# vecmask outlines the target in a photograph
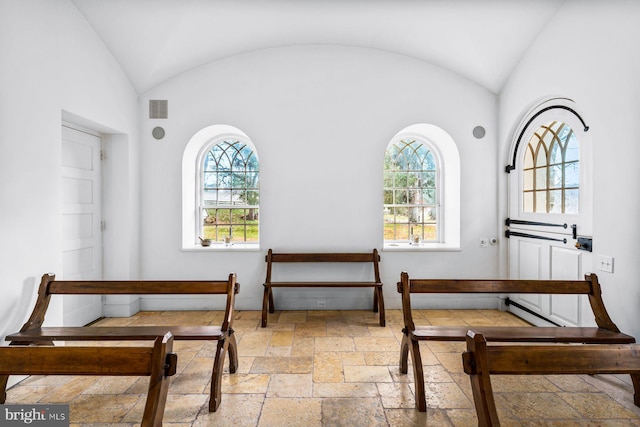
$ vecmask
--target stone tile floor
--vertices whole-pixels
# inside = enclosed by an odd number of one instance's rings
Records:
[[[420,413],[414,408],[413,375],[400,375],[398,365],[402,318],[401,310],[387,310],[387,327],[379,327],[377,314],[365,311],[287,311],[270,314],[268,328],[260,328],[260,311],[237,311],[234,322],[240,357],[238,373],[224,375],[222,404],[216,413],[208,413],[208,391],[215,343],[196,341],[174,341],[174,349],[178,354],[178,375],[172,378],[164,418],[166,426],[367,426],[477,426],[468,375],[462,372],[461,354],[465,343],[436,342],[420,344],[425,370],[428,412]],[[634,407],[629,377],[599,376],[494,376],[493,385],[503,426],[640,426],[640,408]],[[70,403],[71,426],[135,426],[141,420],[148,383],[146,378],[118,377],[33,376],[8,390],[6,403]],[[508,313],[490,310],[414,310],[414,319],[421,324],[448,325],[522,325],[526,323]],[[106,318],[99,325],[152,324],[221,324],[223,312],[216,311],[141,312],[130,318]]]

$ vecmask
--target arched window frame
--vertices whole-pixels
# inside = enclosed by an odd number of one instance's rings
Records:
[[[385,222],[385,228],[390,225],[389,230],[385,230],[385,235],[390,230],[395,238],[384,240],[388,243],[399,243],[408,241],[413,246],[412,236],[417,236],[420,242],[427,243],[440,243],[442,232],[441,228],[442,220],[440,216],[442,179],[440,175],[441,167],[441,160],[438,150],[427,140],[418,137],[410,138],[394,139],[387,147],[385,154],[385,173],[389,179],[385,178],[385,193],[389,191],[390,203],[385,203],[385,217],[390,215],[386,211],[390,210],[396,217],[398,210],[406,210],[408,215],[413,219],[406,222],[399,221]],[[411,167],[405,168],[394,167],[387,169],[386,159],[388,155],[394,158],[394,164],[398,158],[403,157]],[[431,193],[428,200],[421,200],[425,192]],[[432,211],[433,220],[427,220],[428,211]],[[417,178],[417,182],[409,182],[409,176]],[[425,184],[421,180],[425,175],[429,177]],[[385,202],[389,202],[387,195],[385,195]],[[412,210],[416,211],[410,215],[408,213]],[[419,158],[423,153],[425,158]],[[435,232],[431,231],[435,226]],[[433,180],[430,184],[431,176]]]
[[[248,145],[257,158],[258,154],[255,146],[249,137],[239,129],[226,125],[212,125],[197,132],[188,142],[183,155],[182,170],[182,249],[187,250],[260,250],[259,241],[247,242],[236,242],[232,245],[226,245],[221,241],[214,241],[210,247],[201,247],[199,238],[202,234],[202,218],[201,209],[203,205],[203,164],[204,158],[211,149],[224,141],[237,140]]]
[[[592,235],[592,174],[586,171],[593,171],[592,138],[592,133],[581,116],[575,112],[580,110],[572,99],[558,96],[544,99],[537,102],[524,114],[520,117],[518,126],[513,131],[513,142],[510,148],[509,159],[513,159],[513,164],[506,167],[506,171],[512,178],[517,179],[518,191],[517,197],[509,197],[509,212],[518,212],[519,219],[530,221],[545,222],[554,222],[557,214],[542,212],[525,212],[523,208],[524,204],[523,198],[524,178],[521,167],[524,163],[525,149],[533,133],[543,125],[553,121],[560,121],[569,125],[578,134],[578,140],[580,156],[580,180],[579,215],[564,214],[567,223],[574,223],[578,221],[588,225],[582,227],[580,233],[584,235]]]
[[[573,128],[567,123],[558,120],[554,120],[535,129],[527,144],[522,159],[522,168],[524,176],[523,185],[523,210],[527,212],[560,213],[564,214],[579,213],[579,180],[575,182],[575,170],[579,171],[580,163],[579,144]],[[557,203],[552,204],[552,193],[556,194]],[[577,193],[578,203],[566,203],[575,199]],[[570,192],[574,194],[573,198],[566,195]],[[574,173],[569,175],[571,169],[574,169]],[[540,193],[545,197],[539,198]],[[573,180],[569,179],[574,176]]]
[[[409,240],[405,242],[397,241],[384,241],[384,234],[382,237],[384,250],[397,250],[426,251],[433,250],[437,251],[460,250],[460,156],[454,140],[449,134],[439,127],[429,124],[416,124],[407,127],[396,134],[385,148],[385,152],[394,142],[405,139],[414,139],[421,142],[431,150],[436,158],[438,171],[437,198],[439,206],[438,219],[438,240],[433,242],[422,242],[418,245],[410,244]]]

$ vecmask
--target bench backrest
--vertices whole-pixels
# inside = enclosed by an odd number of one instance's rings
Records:
[[[239,291],[239,284],[236,280],[236,273],[230,273],[226,281],[159,281],[155,280],[139,281],[57,281],[54,274],[49,273],[42,276],[37,299],[30,318],[23,326],[20,332],[24,332],[31,329],[41,327],[52,295],[131,295],[204,294],[227,294],[225,316],[222,327],[223,332],[231,328],[235,303],[235,296]]]
[[[598,326],[615,332],[620,332],[609,316],[602,300],[601,288],[596,274],[585,274],[585,280],[509,280],[492,279],[482,280],[445,279],[410,279],[407,272],[402,272],[400,281],[397,285],[398,292],[402,294],[402,303],[405,326],[412,331],[416,329],[412,319],[410,293],[439,293],[443,294],[460,293],[533,294],[579,294],[587,295]]]
[[[176,374],[177,354],[172,352],[173,340],[171,333],[155,338],[154,347],[113,347],[19,346],[0,347],[0,375],[98,375],[121,376],[150,376],[148,394],[141,426],[161,426],[168,389],[169,377]]]
[[[271,282],[272,263],[280,262],[287,263],[342,263],[365,262],[373,263],[374,273],[374,280],[381,283],[379,268],[379,264],[380,257],[376,248],[370,253],[273,253],[272,249],[269,249],[264,259],[267,263],[266,284]]]
[[[640,374],[640,344],[618,344],[572,345],[568,344],[546,345],[501,345],[490,346],[482,334],[469,331],[466,338],[467,350],[462,356],[465,373],[470,375],[473,394],[480,426],[499,426],[498,418],[489,374],[512,375],[525,375],[529,374],[552,375],[581,374]]]

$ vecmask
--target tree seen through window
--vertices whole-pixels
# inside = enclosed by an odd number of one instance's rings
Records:
[[[208,238],[217,241],[223,240],[225,236],[231,236],[231,242],[257,242],[259,237],[259,162],[256,154],[250,146],[242,141],[233,139],[220,142],[210,148],[206,153],[202,161],[202,169],[201,222],[203,238]]]
[[[384,169],[384,242],[406,242],[413,236],[419,236],[420,240],[427,242],[433,242],[438,241],[439,232],[438,227],[438,212],[439,208],[437,159],[427,145],[414,139],[402,139],[390,144],[385,152]]]

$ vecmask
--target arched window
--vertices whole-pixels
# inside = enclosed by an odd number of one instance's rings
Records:
[[[385,249],[415,248],[441,250],[458,250],[460,246],[460,158],[455,142],[445,131],[436,126],[428,124],[415,124],[404,129],[393,137],[385,151],[384,164],[383,199],[383,236]]]
[[[567,124],[561,121],[552,121],[539,127],[529,139],[523,159],[523,212],[579,214],[579,199],[580,170],[578,141],[572,128]]]
[[[395,140],[389,145],[385,153],[384,176],[384,240],[388,242],[407,241],[413,242],[439,242],[439,228],[438,224],[440,204],[439,199],[439,186],[438,165],[439,161],[431,147],[424,142],[413,138]]]
[[[231,242],[258,242],[259,194],[259,163],[256,153],[248,143],[239,139],[225,139],[215,143],[206,150],[200,164],[200,224],[202,224],[202,237],[222,242],[228,235]]]
[[[187,249],[200,247],[200,239],[211,239],[213,243],[212,248],[223,248],[228,247],[245,248],[256,247],[259,242],[259,162],[256,149],[247,135],[235,127],[224,125],[213,125],[199,131],[190,140],[185,148],[182,167],[182,201],[183,222],[182,237],[182,248]]]

